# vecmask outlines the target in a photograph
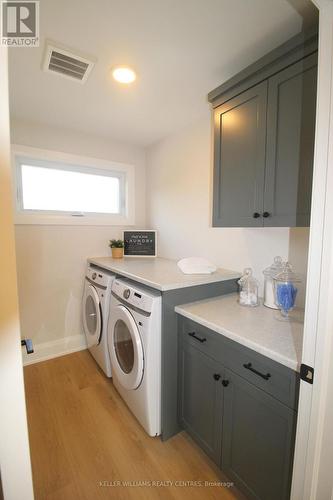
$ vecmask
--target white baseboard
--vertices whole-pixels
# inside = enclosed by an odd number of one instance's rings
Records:
[[[36,363],[61,356],[82,350],[87,348],[85,336],[83,335],[75,335],[52,341],[38,344],[34,344],[34,353],[28,355],[25,349],[22,351],[23,363],[24,366]]]

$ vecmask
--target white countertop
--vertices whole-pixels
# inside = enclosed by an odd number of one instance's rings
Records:
[[[299,371],[301,362],[303,331],[303,311],[295,309],[291,314],[293,321],[289,322],[276,320],[280,312],[268,308],[262,305],[253,308],[241,306],[237,303],[238,294],[229,294],[227,295],[175,307],[176,312],[214,331],[294,370]]]
[[[219,282],[225,281],[233,279],[238,279],[241,275],[241,273],[223,269],[219,269],[215,272],[211,274],[189,275],[183,274],[178,267],[176,261],[162,258],[141,258],[125,257],[121,259],[114,259],[110,257],[96,257],[87,259],[89,262],[103,268],[161,291],[165,291],[182,288]]]

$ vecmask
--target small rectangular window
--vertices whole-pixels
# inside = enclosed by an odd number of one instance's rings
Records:
[[[119,226],[130,226],[135,224],[135,166],[123,163],[118,163],[107,160],[18,145],[12,145],[13,170],[15,182],[15,224],[50,225],[62,225]]]
[[[36,166],[36,165],[21,164],[22,192],[22,206],[23,210],[41,210],[46,211],[69,212],[117,214],[121,213],[120,198],[120,179],[116,176],[85,173],[78,171]]]
[[[126,210],[125,203],[125,189],[126,173],[76,165],[69,165],[61,163],[17,157],[16,161],[17,167],[18,208],[21,213],[79,216],[92,215],[124,215]]]

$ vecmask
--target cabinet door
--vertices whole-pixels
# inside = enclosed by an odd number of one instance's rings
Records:
[[[221,457],[222,397],[222,387],[221,383],[222,375],[222,369],[220,365],[188,343],[184,343],[182,351],[181,372],[180,418],[183,426],[214,461],[219,465]]]
[[[294,438],[295,412],[227,369],[224,378],[230,382],[224,389],[223,436],[222,451],[222,469],[245,493],[249,498],[259,500],[284,500],[289,499]]]
[[[315,126],[317,70],[317,54],[313,54],[277,74],[269,79],[268,94],[267,133],[267,151],[265,184],[264,209],[268,216],[264,221],[264,226],[310,226],[310,217]]]
[[[263,209],[263,199],[265,160],[266,123],[267,91],[267,82],[262,82],[216,108],[214,115],[214,188],[213,215],[213,227],[256,227],[264,225],[261,216]]]

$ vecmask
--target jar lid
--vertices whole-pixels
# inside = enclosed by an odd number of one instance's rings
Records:
[[[293,272],[292,270],[292,266],[287,262],[285,263],[284,263],[282,272],[273,277],[273,279],[279,282],[301,282],[302,280],[299,274]]]
[[[247,287],[255,286],[258,287],[259,285],[259,283],[256,278],[253,277],[253,273],[252,268],[245,268],[242,276],[238,281],[238,283],[242,288]]]
[[[267,268],[263,271],[263,274],[266,276],[274,277],[275,276],[283,270],[283,261],[281,257],[280,256],[276,256],[272,265]]]

